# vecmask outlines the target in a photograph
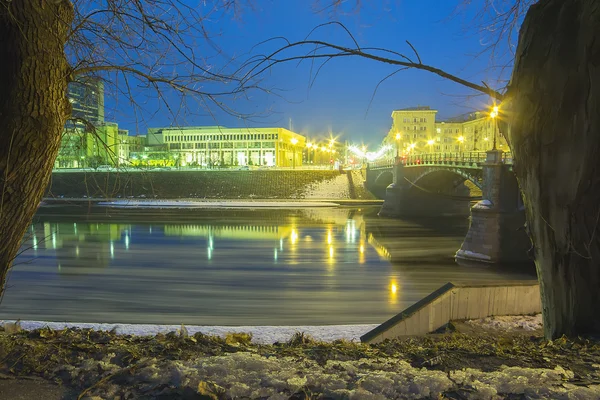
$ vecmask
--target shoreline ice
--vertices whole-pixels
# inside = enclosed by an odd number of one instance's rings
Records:
[[[199,332],[209,335],[224,337],[229,333],[252,333],[252,342],[259,344],[269,344],[288,341],[296,332],[305,333],[317,340],[329,342],[341,339],[352,341],[360,341],[360,336],[374,328],[379,324],[344,325],[296,326],[208,326],[184,325],[189,335]],[[24,330],[33,330],[48,327],[55,330],[70,328],[92,329],[100,331],[110,331],[114,329],[117,334],[143,336],[151,336],[161,333],[176,332],[180,330],[182,325],[135,324],[113,323],[88,323],[66,322],[32,321],[18,321],[20,328]],[[0,325],[15,324],[17,320],[0,320]]]

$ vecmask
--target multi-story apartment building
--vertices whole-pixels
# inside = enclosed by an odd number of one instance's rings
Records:
[[[302,156],[306,141],[305,137],[283,128],[228,128],[220,126],[209,126],[207,127],[188,127],[154,128],[148,130],[148,137],[149,151],[153,146],[157,146],[174,158],[178,166],[194,165],[201,166],[243,166],[247,165],[289,167],[298,167],[302,165]],[[148,153],[147,157],[152,158]]]
[[[434,137],[435,118],[437,111],[432,109],[428,106],[420,106],[394,110],[391,115],[393,120],[392,126],[384,142],[390,145],[400,153],[412,151],[422,151],[431,145],[431,141]]]
[[[427,152],[460,152],[483,151],[491,150],[493,146],[494,135],[496,135],[497,148],[508,151],[508,145],[502,134],[495,125],[495,121],[489,117],[489,113],[480,111],[464,115],[444,121],[436,122],[435,118],[437,111],[425,106],[421,106],[392,111],[393,120],[392,127],[383,143],[392,145],[393,153],[404,154],[412,152],[420,153]]]

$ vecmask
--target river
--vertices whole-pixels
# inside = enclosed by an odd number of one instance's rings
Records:
[[[300,325],[381,323],[449,281],[460,283],[536,279],[531,272],[498,267],[457,266],[452,259],[469,226],[466,218],[449,218],[413,221],[379,218],[376,207],[345,207],[290,209],[216,209],[129,211],[95,207],[84,212],[62,207],[41,208],[26,236],[22,249],[9,276],[8,287],[0,308],[0,318],[51,321],[213,325]]]

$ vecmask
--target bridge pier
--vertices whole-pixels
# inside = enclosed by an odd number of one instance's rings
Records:
[[[461,247],[457,252],[455,258],[458,263],[522,263],[529,262],[527,251],[530,246],[530,241],[524,228],[525,222],[525,215],[516,178],[508,166],[502,161],[502,150],[492,150],[487,152],[486,162],[482,165],[483,173],[483,199],[471,208],[470,227]]]

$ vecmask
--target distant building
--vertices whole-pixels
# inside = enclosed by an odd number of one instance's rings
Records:
[[[68,96],[72,106],[72,118],[80,118],[92,124],[104,123],[104,85],[101,79],[93,77],[82,77],[75,81],[69,83],[68,88]]]
[[[306,141],[305,137],[283,128],[228,128],[220,126],[206,126],[202,127],[185,127],[153,128],[148,130],[147,150],[151,152],[162,151],[168,153],[170,157],[174,157],[178,166],[243,166],[248,165],[261,166],[298,167],[302,165],[302,156]],[[155,157],[151,154],[136,155],[137,159],[145,156],[149,163]]]
[[[85,77],[69,83],[68,92],[68,98],[72,105],[72,119],[68,121],[65,127],[58,156],[55,162],[55,168],[94,168],[100,165],[117,166],[129,161],[131,151],[143,150],[145,143],[145,137],[142,138],[128,135],[128,131],[119,128],[117,123],[105,121],[104,108],[104,86],[101,78]]]
[[[428,106],[419,106],[395,110],[393,111],[391,116],[393,121],[391,130],[385,140],[386,144],[390,144],[394,148],[399,148],[399,152],[407,152],[416,149],[426,149],[429,141],[435,136],[434,126],[435,128],[435,119],[437,111],[432,109]]]
[[[436,122],[435,118],[437,111],[425,106],[419,106],[392,111],[392,127],[384,140],[385,144],[391,145],[394,153],[406,154],[412,152],[420,153],[427,152],[459,152],[486,151],[493,148],[494,128],[494,123],[487,112],[478,111],[442,121]],[[501,132],[496,131],[497,147],[508,152],[508,145]]]

